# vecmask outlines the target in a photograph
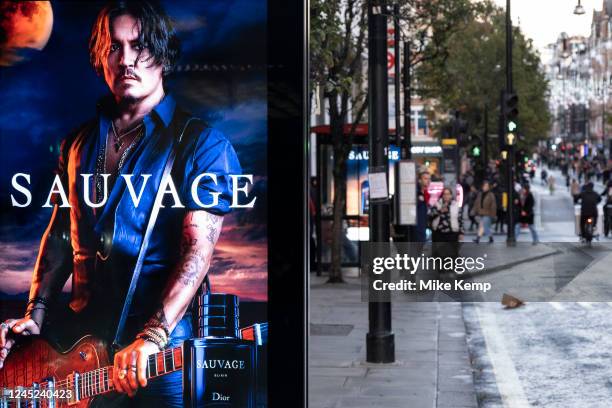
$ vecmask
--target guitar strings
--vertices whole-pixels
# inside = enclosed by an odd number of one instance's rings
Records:
[[[113,366],[107,366],[105,367],[101,367],[87,372],[81,375],[83,376],[87,376],[90,381],[93,380],[96,382],[93,384],[87,386],[89,387],[96,385],[100,386],[99,375],[102,371],[106,370],[106,374],[108,374],[109,370],[113,368]],[[155,354],[149,355],[148,360],[152,357],[156,358],[159,354],[163,355],[164,359],[171,354],[174,358],[173,352],[178,349],[181,347],[179,347],[172,349],[167,349]],[[74,380],[64,379],[66,380],[61,380],[54,384],[56,388],[62,388],[67,386],[74,385]],[[42,388],[46,386],[50,383],[46,381],[39,384]],[[113,388],[115,384],[109,383],[109,391]],[[107,378],[106,381],[110,378]],[[95,372],[95,376],[93,375]]]

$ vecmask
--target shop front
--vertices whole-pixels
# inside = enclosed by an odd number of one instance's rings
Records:
[[[369,161],[367,125],[359,125],[353,139],[347,160],[346,187],[346,205],[343,220],[342,267],[358,267],[360,260],[360,241],[369,241],[368,215],[369,207],[368,165]],[[331,261],[331,245],[333,218],[333,200],[334,182],[333,178],[334,160],[333,148],[330,137],[329,126],[317,126],[312,129],[313,152],[311,182],[311,198],[314,223],[313,227],[314,237],[311,242],[316,246],[315,257],[311,260],[318,273],[328,268]],[[417,168],[429,170],[434,180],[440,178],[441,170],[442,148],[437,142],[414,143],[411,149],[412,157],[417,163]],[[392,144],[388,150],[389,164],[389,194],[394,195],[395,176],[395,164],[400,160],[400,149]]]

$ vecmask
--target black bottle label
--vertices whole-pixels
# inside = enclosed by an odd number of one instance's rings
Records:
[[[253,408],[255,392],[254,381],[254,351],[252,343],[234,339],[195,339],[184,342],[185,359],[185,399],[185,405],[191,407]]]

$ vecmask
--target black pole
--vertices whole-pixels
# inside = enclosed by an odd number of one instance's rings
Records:
[[[489,159],[488,154],[488,132],[489,134],[488,127],[488,105],[485,104],[484,113],[484,125],[483,148],[483,154],[484,168],[485,176],[486,178],[487,172]]]
[[[322,160],[323,154],[322,149],[323,145],[318,134],[316,136],[316,162],[317,176],[316,178],[317,182],[316,189],[317,187],[316,196],[316,236],[317,240],[316,245],[316,276],[322,276],[322,246],[323,242],[322,233],[322,220],[321,215],[323,191],[323,176],[322,178],[323,171]]]
[[[385,151],[388,146],[388,101],[387,78],[387,35],[386,4],[385,0],[369,0],[368,30],[369,34],[368,61],[369,99],[369,170],[384,168],[388,174],[388,158]],[[390,363],[395,361],[394,344],[394,335],[391,331],[391,302],[369,302],[368,308],[369,316],[369,331],[366,336],[366,361],[374,363]],[[389,242],[390,231],[389,208],[389,200],[378,201],[370,199],[369,211],[370,243]]]
[[[513,43],[512,34],[511,6],[511,0],[506,0],[506,88],[508,92],[512,92],[513,88],[512,75],[512,47]]]
[[[412,134],[411,107],[411,74],[410,63],[411,53],[409,41],[406,39],[404,43],[404,111],[404,138],[401,149],[401,158],[411,160],[412,156],[411,152],[412,142],[411,138]]]
[[[508,145],[507,170],[507,184],[508,206],[508,214],[507,243],[513,245],[516,241],[514,230],[515,217],[514,216],[514,179],[513,175],[515,170],[514,146],[518,138],[518,134],[514,139],[512,144]],[[512,70],[512,51],[513,45],[511,11],[511,0],[506,0],[506,89],[508,93],[513,93]],[[504,123],[505,128],[508,123]]]
[[[399,43],[399,19],[396,19],[396,24],[395,31],[396,35],[395,62],[395,69],[396,107],[399,107],[399,100],[400,96],[397,90],[403,85],[404,97],[403,111],[404,115],[403,139],[400,137],[399,126],[395,126],[398,130],[396,142],[400,150],[400,160],[411,159],[411,139],[412,125],[411,118],[410,57],[410,45],[407,37],[404,41],[404,55],[403,78],[401,77]],[[414,242],[414,226],[395,225],[394,242]],[[395,15],[399,17],[399,5],[396,5],[395,11]],[[399,118],[400,112],[396,109],[396,120],[399,124]],[[399,176],[396,176],[396,186],[398,186]]]
[[[401,122],[400,89],[401,85],[400,56],[400,28],[399,21],[400,7],[398,3],[394,3],[394,8],[394,77],[395,75],[394,82],[395,118],[395,144],[400,150],[400,156],[401,154]]]

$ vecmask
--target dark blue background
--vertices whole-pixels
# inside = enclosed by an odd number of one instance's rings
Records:
[[[67,133],[95,114],[95,101],[108,91],[102,77],[98,77],[89,63],[88,43],[92,25],[104,2],[53,2],[54,24],[52,34],[46,47],[41,51],[26,50],[23,54],[26,60],[10,67],[0,67],[0,208],[3,222],[15,216],[19,220],[32,211],[39,211],[48,193],[57,159],[59,144]],[[161,2],[174,22],[182,44],[182,52],[178,71],[168,77],[166,86],[184,107],[207,120],[226,134],[236,149],[245,172],[266,177],[266,118],[267,114],[265,69],[266,59],[266,12],[265,1],[167,1]],[[12,175],[18,172],[31,173],[34,203],[29,209],[12,208],[10,195],[13,191],[10,185]],[[18,193],[20,201],[24,197]]]

